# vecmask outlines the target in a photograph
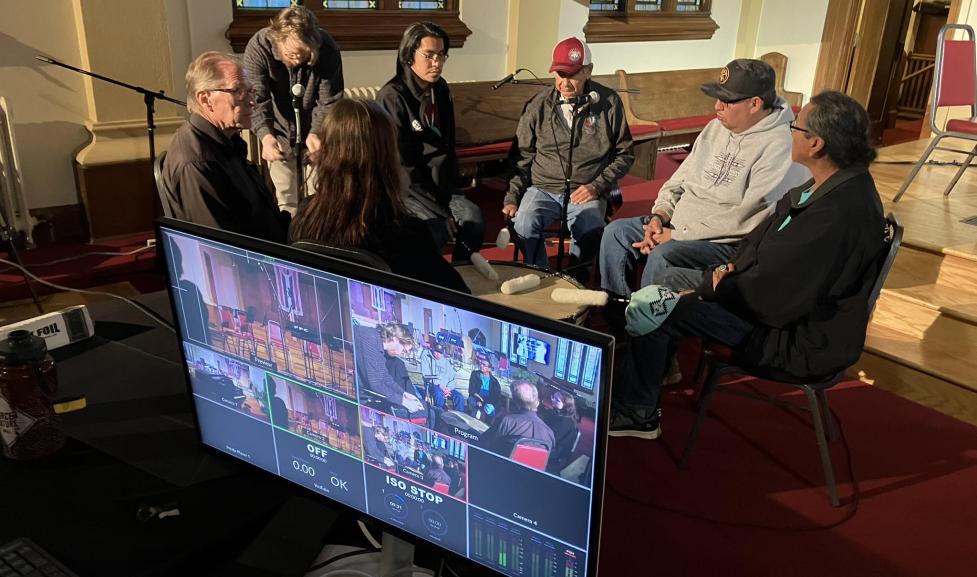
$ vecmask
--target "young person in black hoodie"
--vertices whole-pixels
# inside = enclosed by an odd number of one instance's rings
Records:
[[[481,210],[460,191],[458,184],[460,179],[455,148],[455,125],[453,104],[447,83],[441,76],[448,57],[449,39],[445,31],[432,22],[420,22],[411,25],[404,33],[399,47],[396,75],[381,88],[376,99],[393,119],[396,128],[401,162],[409,177],[410,192],[405,200],[408,210],[426,223],[439,247],[455,239],[453,261],[468,261],[472,253],[480,250],[484,236],[485,226]]]
[[[813,178],[790,191],[778,202],[775,212],[744,238],[731,262],[707,270],[698,289],[678,295],[665,295],[657,284],[633,294],[627,313],[629,333],[636,336],[618,378],[611,435],[656,438],[660,432],[658,398],[663,374],[678,337],[695,336],[732,346],[736,362],[758,375],[789,382],[809,382],[822,380],[850,366],[861,355],[870,314],[868,299],[879,270],[885,245],[886,227],[881,202],[868,166],[876,154],[869,141],[869,118],[863,107],[845,94],[828,91],[814,96],[792,124],[792,160],[809,168]]]

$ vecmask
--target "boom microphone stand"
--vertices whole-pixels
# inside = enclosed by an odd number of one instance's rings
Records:
[[[45,56],[37,55],[35,59],[89,76],[127,89],[143,95],[143,99],[146,107],[147,130],[149,149],[150,170],[152,174],[156,156],[155,151],[155,125],[154,121],[155,103],[156,99],[167,101],[185,108],[186,103],[166,96],[163,91],[152,91],[140,86],[136,86],[123,82],[86,70],[69,65]],[[159,215],[157,210],[158,203],[154,203],[153,221]]]
[[[304,89],[302,83],[294,83],[291,88],[296,129],[295,128],[294,152],[296,165],[295,170],[297,201],[299,204],[305,197],[305,172],[303,168],[303,149],[301,117],[301,99]]]
[[[573,105],[570,125],[569,148],[566,165],[564,167],[564,187],[560,219],[560,225],[558,239],[558,248],[556,266],[557,271],[563,271],[563,260],[565,252],[564,244],[568,226],[567,222],[568,216],[568,207],[571,194],[573,168],[573,152],[575,144],[576,129],[579,113],[582,107],[581,105]]]

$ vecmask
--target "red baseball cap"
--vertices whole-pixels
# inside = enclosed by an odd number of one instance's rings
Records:
[[[575,37],[570,37],[561,41],[554,47],[550,72],[561,72],[568,75],[575,75],[585,66],[591,64],[592,60],[590,49],[583,41]]]

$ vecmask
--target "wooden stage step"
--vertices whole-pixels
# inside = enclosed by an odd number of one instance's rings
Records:
[[[977,214],[977,169],[968,169],[948,198],[941,193],[957,167],[949,166],[926,166],[898,204],[891,200],[911,168],[911,164],[890,164],[886,161],[916,160],[928,142],[922,140],[880,149],[879,162],[871,168],[886,210],[896,212],[905,227],[903,242],[879,300],[867,335],[865,351],[853,370],[863,380],[959,419],[977,424],[977,226],[961,222]],[[938,152],[938,160],[959,160],[958,155]]]

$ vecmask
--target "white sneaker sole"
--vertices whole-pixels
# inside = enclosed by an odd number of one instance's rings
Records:
[[[629,430],[615,431],[609,431],[608,435],[612,437],[631,437],[649,440],[656,440],[661,434],[661,428],[660,426],[654,430],[648,431]]]

